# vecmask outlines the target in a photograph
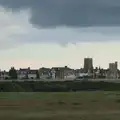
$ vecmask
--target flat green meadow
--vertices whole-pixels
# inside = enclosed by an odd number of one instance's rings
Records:
[[[94,91],[88,92],[34,92],[7,92],[9,93],[1,92],[0,95],[0,119],[3,120],[63,120],[113,120],[120,120],[120,92],[114,92],[100,91],[92,92]]]

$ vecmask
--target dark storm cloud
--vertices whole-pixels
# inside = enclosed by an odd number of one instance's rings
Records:
[[[5,7],[8,8],[12,8],[13,11],[29,8],[31,9],[31,17],[30,22],[34,25],[41,27],[52,27],[61,26],[78,27],[85,26],[83,27],[94,26],[119,26],[120,24],[120,0],[0,0],[0,4]]]

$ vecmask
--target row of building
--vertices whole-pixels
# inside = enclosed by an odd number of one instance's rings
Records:
[[[26,68],[20,68],[19,70],[15,70],[17,71],[17,75],[18,79],[38,79],[37,76],[38,74],[39,76],[39,78],[42,79],[51,79],[49,78],[54,79],[63,79],[67,78],[71,79],[75,78],[74,69],[71,69],[66,66],[65,67],[61,67],[45,68],[43,67],[39,69],[31,69],[30,67]],[[0,71],[0,79],[8,79],[10,78],[9,73],[10,72],[4,71]]]
[[[45,68],[43,67],[39,69],[34,70],[29,67],[24,69],[20,68],[18,71],[17,69],[18,79],[24,79],[26,78],[31,79],[35,79],[37,78],[37,74],[36,74],[37,72],[42,80],[42,78],[45,79],[43,78],[50,79],[48,78],[55,79],[76,79],[74,78],[79,77],[84,78],[84,77],[97,79],[98,78],[103,78],[116,79],[120,77],[120,72],[118,68],[118,64],[117,62],[113,63],[111,63],[109,64],[109,68],[107,69],[103,69],[99,67],[94,68],[93,63],[93,59],[91,58],[85,58],[84,61],[84,67],[79,69],[72,69],[66,66],[64,67],[59,67]],[[0,79],[8,79],[9,77],[9,72],[4,71],[0,71]]]

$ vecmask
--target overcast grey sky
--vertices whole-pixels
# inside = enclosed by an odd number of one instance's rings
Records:
[[[118,0],[0,0],[0,35],[0,55],[2,56],[1,61],[1,65],[0,63],[2,69],[7,69],[11,66],[20,67],[26,67],[30,66],[34,68],[44,66],[50,67],[55,66],[59,66],[68,65],[74,68],[78,68],[83,66],[83,58],[88,56],[89,57],[93,57],[95,61],[95,65],[100,65],[103,67],[108,67],[108,63],[116,60],[120,61],[119,53],[120,49],[119,47],[120,45],[120,1]]]
[[[18,11],[24,9],[30,9],[31,13],[31,15],[30,22],[37,27],[53,27],[60,26],[75,27],[79,27],[98,26],[112,26],[116,25],[116,26],[120,25],[120,1],[118,0],[0,0],[1,5],[5,6],[4,7],[12,9],[14,11]]]

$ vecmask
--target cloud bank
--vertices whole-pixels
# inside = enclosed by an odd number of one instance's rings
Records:
[[[27,35],[30,27],[32,28],[29,23],[28,20],[29,14],[28,16],[28,11],[23,11],[19,12],[19,15],[18,13],[14,13],[14,15],[12,11],[8,11],[5,9],[1,7],[0,8],[0,49],[9,49],[17,47],[20,45],[24,45],[22,44],[26,43],[19,39],[23,36],[26,35]]]
[[[30,22],[37,27],[41,27],[46,28],[59,26],[78,27],[98,26],[120,26],[120,0],[0,0],[0,4],[6,8],[12,9],[14,11],[18,11],[22,9],[30,9],[31,11],[31,15]]]
[[[120,1],[118,0],[0,0],[0,34],[1,32],[0,39],[0,49],[6,49],[16,47],[20,46],[19,45],[39,43],[52,44],[60,44],[65,47],[69,43],[75,44],[79,42],[94,42],[115,41],[119,41],[120,39],[120,34],[119,36],[120,30]]]

